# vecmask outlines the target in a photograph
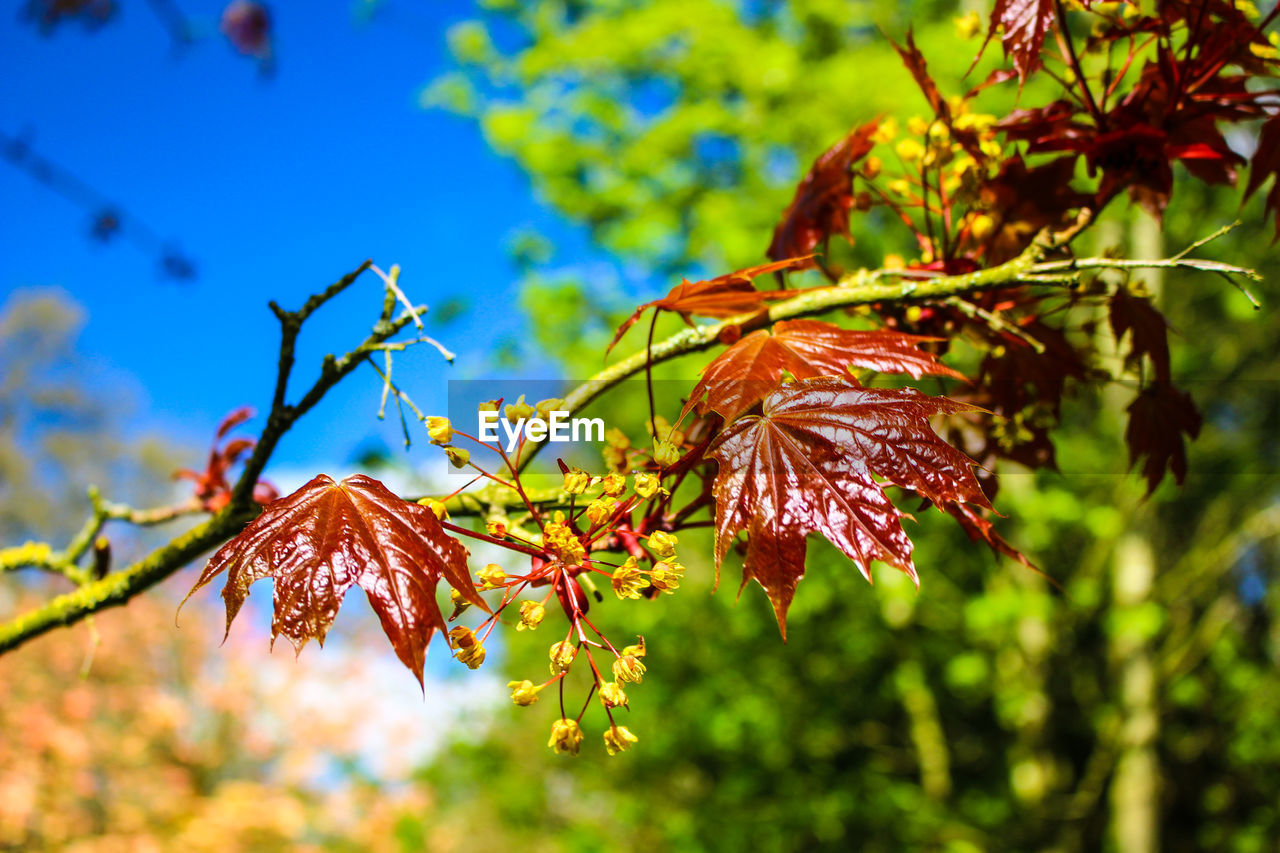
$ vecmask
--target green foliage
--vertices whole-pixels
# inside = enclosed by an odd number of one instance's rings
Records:
[[[890,44],[869,23],[874,20],[900,36],[910,19],[918,22],[920,44],[933,57],[940,80],[959,80],[981,42],[956,42],[950,3],[824,2],[733,4],[716,0],[655,0],[641,3],[594,2],[517,4],[502,14],[459,25],[449,40],[460,69],[429,87],[426,102],[474,116],[494,149],[513,158],[529,174],[536,192],[558,210],[588,225],[600,247],[661,273],[686,272],[690,259],[721,270],[742,267],[761,259],[769,233],[807,163],[852,126],[880,113],[923,112],[926,106]],[[479,41],[496,46],[481,55],[470,46]]]

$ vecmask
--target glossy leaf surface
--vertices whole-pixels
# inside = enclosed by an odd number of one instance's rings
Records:
[[[912,390],[864,388],[849,379],[823,377],[789,383],[765,399],[762,415],[744,417],[729,425],[707,453],[719,464],[713,490],[716,503],[716,558],[718,567],[738,533],[748,532],[743,584],[756,579],[771,598],[784,637],[786,613],[804,571],[807,534],[819,532],[850,558],[868,580],[873,560],[897,567],[919,582],[912,559],[912,545],[901,525],[903,514],[891,502],[878,478],[913,491],[940,505],[961,501],[990,507],[972,471],[972,460],[937,436],[927,420],[934,415],[965,411],[972,407],[941,397],[929,397]]]
[[[225,572],[227,576],[222,595],[226,603],[228,631],[255,581],[266,578],[275,579],[272,639],[284,635],[299,651],[311,637],[323,642],[346,592],[354,585],[363,588],[399,658],[421,682],[427,645],[435,630],[446,628],[434,594],[441,577],[477,606],[487,609],[467,572],[467,549],[445,531],[430,509],[402,500],[377,480],[358,474],[339,482],[320,474],[294,493],[267,505],[260,516],[218,551],[204,569],[191,594]]]
[[[927,375],[963,376],[940,362],[936,355],[918,348],[933,338],[879,330],[864,331],[844,329],[826,322],[803,319],[778,323],[770,330],[759,330],[744,337],[706,366],[689,402],[702,413],[713,410],[730,421],[763,399],[782,383],[784,372],[799,380],[822,376],[847,376],[851,366],[887,373],[907,374],[915,378]]]

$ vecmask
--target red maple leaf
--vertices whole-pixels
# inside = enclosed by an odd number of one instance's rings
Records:
[[[949,108],[945,99],[941,94],[935,82],[928,71],[925,57],[915,44],[912,30],[908,29],[904,45],[891,42],[935,114],[940,118],[949,117]]]
[[[467,549],[445,531],[431,509],[400,499],[377,480],[358,474],[339,482],[320,474],[297,491],[266,506],[261,515],[214,554],[187,598],[225,571],[228,577],[221,594],[226,604],[227,632],[255,581],[269,577],[275,579],[272,640],[283,634],[299,652],[308,640],[315,637],[322,645],[347,590],[354,584],[363,588],[398,657],[422,684],[426,648],[435,630],[447,629],[434,595],[441,576],[471,602],[488,611],[467,572]]]
[[[772,260],[807,255],[834,235],[849,238],[849,211],[853,204],[851,166],[867,155],[876,144],[872,138],[879,124],[878,118],[856,128],[816,159],[812,167],[797,187],[796,194],[775,229],[767,254]]]
[[[1002,27],[1001,40],[1005,56],[1013,61],[1020,83],[1025,82],[1028,75],[1042,64],[1040,54],[1045,37],[1052,27],[1056,19],[1055,0],[997,0],[991,13],[988,40]]]
[[[798,380],[826,376],[847,377],[850,366],[888,373],[908,374],[917,379],[925,375],[943,375],[964,379],[963,375],[941,363],[935,354],[919,349],[918,345],[938,339],[880,330],[862,331],[845,329],[820,321],[803,319],[778,323],[771,329],[762,329],[745,336],[705,367],[686,408],[696,407],[701,415],[713,410],[730,421],[768,396],[783,380],[785,371]]]
[[[760,291],[754,287],[753,280],[768,273],[811,267],[812,256],[806,255],[746,268],[711,279],[692,282],[684,279],[664,297],[641,305],[617,330],[606,351],[611,350],[640,318],[646,310],[667,311],[679,314],[685,322],[691,325],[691,316],[726,318],[750,312],[760,308],[767,302],[790,298],[801,291]]]
[[[217,427],[205,469],[199,472],[189,469],[180,469],[173,474],[174,479],[188,479],[195,484],[194,495],[206,511],[215,512],[225,507],[230,500],[232,487],[228,474],[241,457],[255,446],[255,440],[247,438],[232,439],[220,446],[220,442],[237,426],[252,418],[255,413],[251,407],[241,407],[228,414]],[[279,496],[275,487],[267,480],[259,480],[254,486],[253,499],[262,505],[276,500]]]
[[[806,534],[819,532],[846,554],[869,580],[871,563],[877,559],[902,570],[918,583],[910,541],[900,523],[903,514],[891,503],[879,478],[915,492],[939,505],[965,501],[987,509],[989,504],[972,471],[973,461],[935,435],[927,420],[934,415],[972,410],[970,406],[942,397],[929,397],[912,390],[864,388],[851,379],[823,377],[789,383],[766,398],[761,415],[744,417],[730,424],[707,451],[719,466],[713,488],[716,505],[716,557],[717,569],[739,531],[748,533],[742,586],[754,578],[765,589],[773,604],[784,638],[786,613],[805,568]]]

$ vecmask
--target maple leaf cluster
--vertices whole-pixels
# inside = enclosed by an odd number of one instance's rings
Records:
[[[190,480],[194,485],[194,498],[206,512],[216,512],[226,507],[231,498],[232,484],[228,474],[242,458],[256,446],[256,440],[242,437],[228,439],[230,432],[253,417],[255,413],[251,407],[241,407],[228,414],[217,428],[204,470],[180,469],[174,473],[174,479]],[[278,490],[267,480],[258,480],[253,491],[253,499],[260,504],[266,504],[279,498]]]
[[[1173,192],[1175,163],[1201,182],[1234,184],[1245,159],[1225,142],[1227,127],[1263,121],[1245,195],[1254,194],[1280,169],[1280,95],[1256,83],[1280,70],[1274,45],[1262,30],[1275,19],[1223,0],[1167,0],[1150,12],[1125,4],[1097,4],[1092,12],[1044,0],[997,0],[990,23],[1010,63],[961,96],[944,96],[909,32],[897,50],[931,112],[906,121],[880,117],[855,127],[815,160],[771,235],[764,263],[703,281],[682,280],[666,296],[642,305],[618,328],[609,349],[652,310],[644,368],[650,368],[659,313],[720,320],[716,344],[725,348],[704,366],[673,424],[659,414],[650,383],[649,441],[637,446],[618,430],[609,431],[599,473],[562,466],[563,490],[551,504],[532,499],[520,477],[536,448],[523,436],[513,453],[454,429],[447,418],[421,416],[433,444],[443,447],[453,465],[506,490],[512,500],[476,530],[448,520],[449,497],[411,504],[362,474],[339,482],[323,475],[274,503],[209,561],[196,589],[224,573],[228,628],[256,579],[276,579],[273,630],[300,647],[312,637],[322,642],[348,589],[362,587],[399,657],[421,682],[427,642],[441,630],[458,661],[477,669],[497,624],[535,631],[558,605],[566,631],[549,648],[549,678],[511,681],[513,702],[531,706],[553,685],[560,699],[548,746],[576,754],[584,738],[582,722],[594,696],[606,715],[605,749],[616,754],[638,741],[615,717],[645,673],[645,642],[614,644],[587,616],[599,581],[624,602],[675,593],[686,570],[677,558],[678,532],[712,518],[716,572],[735,548],[743,553],[742,585],[755,580],[769,596],[785,638],[787,613],[805,569],[808,535],[822,534],[870,580],[876,561],[919,579],[903,505],[935,508],[994,551],[1030,566],[1032,562],[994,529],[995,466],[1003,460],[1038,469],[1056,466],[1052,436],[1072,384],[1104,377],[1091,321],[1072,327],[1082,304],[1103,309],[1127,376],[1140,379],[1125,433],[1131,459],[1152,492],[1170,472],[1179,483],[1188,469],[1185,442],[1201,429],[1194,402],[1174,384],[1166,321],[1140,284],[1099,275],[1066,289],[1015,278],[959,297],[913,299],[912,281],[989,269],[1044,246],[1070,267],[1069,239],[1123,194],[1159,217]],[[814,267],[844,287],[837,249],[853,240],[854,213],[887,208],[915,240],[917,257],[888,259],[877,277],[902,283],[900,296],[849,313],[844,322],[780,317],[773,306],[807,291],[787,289],[784,276]],[[992,85],[1019,85],[1042,71],[1062,83],[1061,97],[1002,117],[978,112],[977,100]],[[218,447],[240,413],[221,427],[205,473],[185,472],[210,510],[229,493],[225,472],[249,446],[238,440]],[[462,536],[518,554],[520,569],[492,564],[472,572]],[[590,692],[576,716],[566,705],[565,678],[576,665],[590,670]],[[525,404],[523,397],[502,409],[512,422],[554,409],[564,401]],[[472,461],[466,442],[487,448],[502,461],[493,472]],[[901,385],[927,378],[952,390],[945,397]],[[454,609],[446,619],[435,598],[443,579]],[[1280,179],[1266,197],[1268,215],[1280,209]],[[968,351],[968,375],[942,359]],[[486,614],[476,625],[462,625],[473,606]],[[1072,31],[1087,17],[1093,28],[1084,40]],[[761,290],[756,282],[772,274],[780,287]]]

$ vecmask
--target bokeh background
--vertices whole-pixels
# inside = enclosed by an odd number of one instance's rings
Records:
[[[544,747],[550,711],[510,707],[503,684],[544,671],[545,643],[517,636],[473,674],[434,648],[424,698],[381,639],[360,595],[351,596],[325,649],[267,651],[265,589],[222,647],[217,596],[201,596],[172,618],[191,571],[139,600],[0,658],[0,847],[20,849],[685,850],[1273,850],[1280,835],[1280,592],[1275,588],[1280,511],[1278,260],[1257,202],[1183,183],[1161,227],[1136,211],[1112,210],[1081,247],[1149,256],[1175,251],[1238,217],[1245,223],[1202,253],[1261,270],[1261,312],[1223,281],[1181,272],[1150,281],[1174,327],[1175,377],[1206,413],[1185,484],[1144,499],[1121,442],[1128,390],[1110,383],[1075,386],[1057,440],[1060,472],[1003,470],[1003,531],[1061,586],[970,546],[955,527],[925,516],[913,530],[923,590],[886,571],[869,587],[834,549],[815,543],[783,645],[760,591],[712,593],[711,565],[691,560],[687,587],[650,607],[600,607],[615,633],[647,636],[650,674],[632,693],[633,752],[560,759]],[[459,355],[451,367],[426,350],[396,363],[400,380],[424,409],[444,410],[448,379],[575,377],[594,371],[614,323],[677,280],[760,262],[773,225],[810,160],[849,127],[881,112],[906,118],[926,108],[883,36],[913,28],[936,76],[955,91],[979,45],[956,19],[984,4],[742,0],[276,3],[262,32],[214,0],[5,3],[0,38],[0,541],[64,540],[87,512],[86,485],[141,507],[173,499],[172,470],[199,466],[216,422],[233,407],[268,403],[277,331],[266,300],[295,305],[366,258],[402,266],[405,290],[430,306],[429,331]],[[403,450],[398,423],[376,419],[381,382],[372,370],[350,378],[286,438],[266,475],[287,490],[315,474],[369,470],[399,487],[427,490],[445,481],[445,462],[421,441]],[[372,278],[308,324],[302,365],[362,337],[382,298]],[[907,246],[883,221],[855,221],[856,257],[870,266]],[[10,615],[51,590],[40,578],[0,577],[0,613]],[[610,412],[638,433],[646,406],[626,391]],[[121,561],[147,548],[149,536],[122,534],[112,543]],[[688,378],[697,365],[671,365],[661,378]],[[990,109],[1008,109],[1015,94],[995,92]]]

